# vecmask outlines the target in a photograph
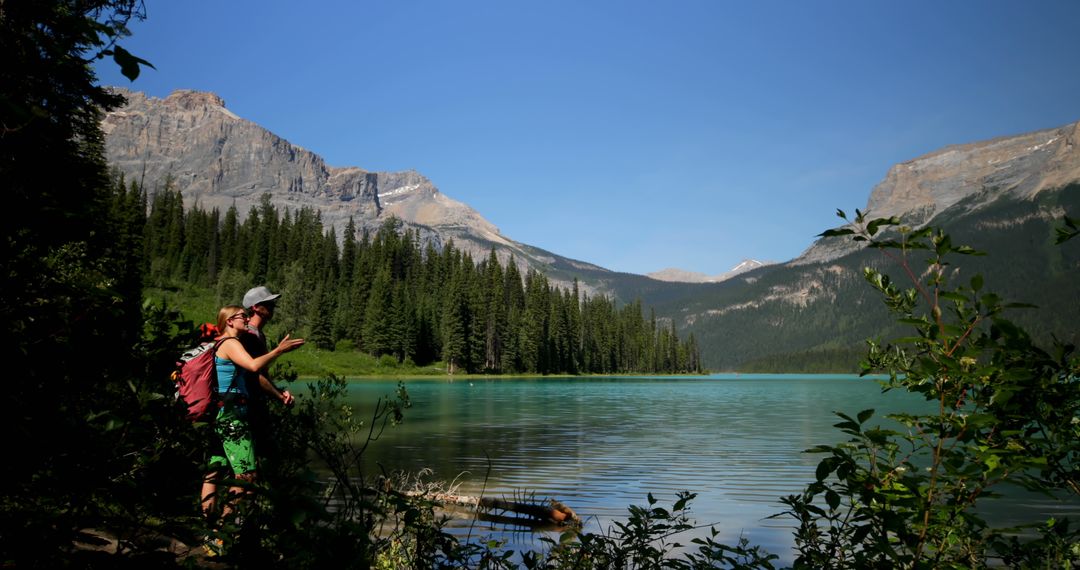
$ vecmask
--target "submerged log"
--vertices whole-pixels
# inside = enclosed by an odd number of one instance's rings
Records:
[[[581,520],[573,510],[562,503],[552,499],[541,502],[513,501],[499,498],[470,496],[444,493],[429,493],[412,491],[404,493],[409,496],[420,497],[442,505],[449,505],[470,508],[478,513],[494,511],[510,512],[525,516],[540,522],[554,523],[563,526],[577,526],[581,525]]]

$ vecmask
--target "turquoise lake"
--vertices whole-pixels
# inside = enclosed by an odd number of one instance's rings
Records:
[[[585,519],[587,530],[607,529],[615,519],[625,518],[628,504],[644,505],[649,492],[668,507],[679,490],[698,493],[690,509],[698,524],[716,526],[721,541],[733,544],[742,536],[780,556],[780,564],[791,563],[791,520],[767,518],[783,510],[778,498],[799,492],[813,477],[819,456],[802,452],[811,446],[842,441],[833,410],[853,414],[871,407],[882,413],[916,410],[927,403],[904,392],[883,393],[877,380],[845,375],[714,375],[701,377],[553,378],[477,380],[418,379],[404,381],[412,402],[402,425],[388,429],[365,453],[366,472],[432,469],[431,480],[454,481],[460,494],[513,497],[527,493],[564,502]],[[1017,494],[988,505],[995,518],[1078,515],[1080,505]],[[492,523],[460,520],[451,525],[474,536],[495,535],[523,548],[535,543],[536,534]],[[396,381],[351,381],[348,398],[362,411],[394,391]]]

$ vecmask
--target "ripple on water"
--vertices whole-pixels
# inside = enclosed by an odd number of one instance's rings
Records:
[[[734,543],[741,534],[781,555],[781,563],[790,563],[791,521],[767,518],[783,510],[779,497],[798,492],[813,479],[819,456],[802,452],[811,446],[845,439],[834,427],[834,409],[854,413],[871,407],[884,412],[914,405],[915,400],[883,396],[875,382],[845,378],[772,377],[747,379],[613,380],[569,379],[479,381],[472,383],[406,382],[413,404],[403,425],[389,430],[369,450],[365,460],[392,469],[434,468],[436,478],[459,481],[461,493],[511,497],[526,492],[563,501],[588,520],[592,529],[606,528],[614,519],[625,517],[628,504],[644,505],[649,492],[668,505],[681,490],[698,493],[690,512],[699,523],[717,523],[721,539]],[[393,383],[349,386],[359,404],[393,391]],[[1077,514],[1077,506],[1051,502],[1041,508],[1046,512]],[[458,521],[471,532],[498,532],[498,528]],[[510,543],[528,546],[529,538],[511,534]]]

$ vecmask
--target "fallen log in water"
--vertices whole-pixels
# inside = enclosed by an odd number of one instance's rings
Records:
[[[404,492],[407,496],[424,498],[438,504],[471,508],[479,513],[495,511],[510,512],[525,516],[540,522],[554,523],[563,526],[577,526],[581,525],[581,520],[573,510],[560,502],[552,499],[541,502],[513,501],[499,498],[470,496],[444,493],[436,493],[417,491]]]

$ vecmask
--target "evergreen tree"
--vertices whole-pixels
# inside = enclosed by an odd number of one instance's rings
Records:
[[[466,294],[463,288],[460,278],[455,278],[448,287],[447,300],[444,305],[442,320],[442,358],[446,363],[448,373],[453,374],[463,367],[468,368],[467,358],[468,354],[468,306]]]
[[[503,272],[493,247],[484,269],[483,296],[484,354],[484,370],[498,373],[503,369],[502,360],[507,331],[507,320],[508,316],[505,297],[506,293]]]
[[[331,296],[323,285],[318,285],[313,296],[314,302],[309,307],[307,321],[310,325],[310,329],[305,338],[307,342],[311,343],[321,349],[326,350],[333,350],[335,345],[332,333],[333,311],[334,307],[330,300]]]
[[[521,342],[522,321],[525,307],[525,298],[523,282],[513,255],[507,265],[504,276],[503,292],[505,320],[505,335],[502,360],[504,369],[511,372],[521,372],[525,371],[522,355]]]
[[[5,216],[0,232],[0,257],[5,272],[0,282],[0,336],[10,379],[3,395],[11,410],[2,419],[10,459],[4,466],[4,498],[0,516],[0,558],[11,567],[85,566],[89,561],[70,552],[77,530],[107,518],[135,529],[144,508],[131,498],[152,456],[153,434],[142,422],[148,388],[139,363],[141,264],[136,225],[140,215],[128,208],[136,199],[120,195],[122,184],[111,181],[105,164],[100,123],[102,112],[121,103],[123,99],[98,86],[89,62],[109,47],[138,73],[138,60],[116,45],[139,3],[115,1],[61,2],[5,2],[0,9],[0,130],[0,179],[4,185]],[[147,494],[162,491],[147,484]]]
[[[418,351],[417,347],[418,327],[414,302],[408,288],[404,286],[399,286],[394,289],[391,310],[391,341],[393,348],[393,352],[400,362],[414,361]]]
[[[237,251],[242,251],[243,244],[241,242],[239,234],[239,213],[234,203],[226,212],[219,231],[220,251],[220,268],[237,268],[239,255]]]
[[[395,344],[393,333],[392,319],[393,285],[391,278],[391,268],[385,264],[377,272],[371,286],[364,315],[363,328],[363,348],[368,352],[376,356],[394,352]]]
[[[548,373],[548,321],[550,313],[547,306],[549,298],[549,290],[546,277],[530,269],[525,279],[525,305],[521,324],[520,345],[523,372]]]
[[[145,230],[156,242],[144,250],[158,256],[152,266],[166,268],[194,283],[215,282],[220,302],[233,302],[255,281],[250,260],[239,259],[233,264],[225,263],[238,251],[258,251],[260,242],[267,243],[266,275],[281,281],[286,299],[279,308],[276,325],[293,332],[313,335],[312,343],[329,349],[343,339],[374,355],[392,354],[400,361],[423,363],[450,357],[454,371],[481,372],[573,373],[682,372],[701,370],[698,342],[681,343],[671,320],[661,323],[651,309],[646,320],[640,300],[620,307],[604,296],[584,296],[576,279],[567,290],[553,286],[544,275],[531,270],[523,281],[513,256],[504,268],[493,248],[479,265],[449,242],[440,250],[392,217],[372,236],[365,232],[356,240],[355,223],[347,226],[339,247],[335,229],[323,230],[320,213],[308,208],[280,213],[267,203],[251,210],[249,218],[239,225],[234,207],[221,220],[216,211],[208,213],[196,208],[183,212],[180,194],[166,191],[155,196],[146,226],[159,222],[164,228]],[[189,236],[178,241],[158,237],[178,227],[169,220],[186,222],[176,236]],[[235,247],[221,242],[216,236],[234,236]],[[204,275],[220,264],[216,281]]]

